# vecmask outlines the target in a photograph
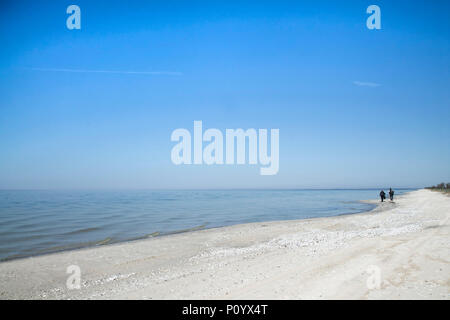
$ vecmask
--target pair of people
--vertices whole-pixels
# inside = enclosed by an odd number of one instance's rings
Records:
[[[385,190],[381,190],[380,194],[381,202],[383,202],[386,197],[386,195],[384,191]],[[393,201],[394,197],[394,190],[391,189],[393,188],[390,188],[389,193],[390,200]]]

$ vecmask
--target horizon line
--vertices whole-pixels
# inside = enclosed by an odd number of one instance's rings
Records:
[[[225,191],[240,190],[281,190],[279,191],[288,190],[324,190],[375,190],[392,188],[397,189],[422,189],[428,187],[358,187],[344,187],[332,188],[330,187],[304,188],[291,187],[275,188],[266,187],[268,188],[247,187],[249,188],[57,188],[14,188],[10,189],[4,188],[0,188],[0,191],[217,191],[221,190]]]

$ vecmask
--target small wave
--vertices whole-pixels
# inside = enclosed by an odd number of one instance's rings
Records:
[[[67,235],[73,235],[85,233],[100,230],[100,228],[98,227],[92,227],[90,228],[85,228],[72,231],[64,234]]]
[[[68,250],[72,250],[77,249],[88,247],[95,245],[96,245],[96,242],[92,241],[88,242],[85,242],[73,243],[65,245],[57,246],[51,246],[39,250],[35,250],[31,256],[38,255],[48,254],[53,253],[60,252]],[[12,256],[9,256],[8,259],[11,259]],[[22,256],[26,256],[28,255],[24,255]]]
[[[110,243],[112,240],[113,239],[109,237],[107,238],[106,238],[102,240],[97,242],[96,245],[104,245]]]
[[[151,233],[147,235],[145,236],[149,238],[151,237],[154,237],[160,235],[160,232],[155,232]]]
[[[204,224],[190,228],[185,229],[177,230],[170,232],[166,233],[169,234],[175,234],[187,232],[195,231],[203,229],[206,227],[206,223]]]

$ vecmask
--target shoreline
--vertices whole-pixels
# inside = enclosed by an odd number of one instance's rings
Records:
[[[208,227],[204,224],[189,228],[164,232],[155,232],[135,238],[119,240],[114,241],[114,239],[110,237],[105,238],[88,242],[68,244],[60,249],[57,246],[48,248],[36,253],[25,255],[13,255],[0,259],[0,264],[6,262],[35,257],[38,257],[61,253],[69,251],[73,251],[116,245],[131,242],[144,241],[156,238],[165,237],[183,233],[197,232],[197,231],[223,228],[250,224],[291,221],[300,221],[313,219],[330,218],[348,215],[356,215],[370,212],[378,207],[378,201],[374,200],[357,200],[352,202],[369,204],[373,206],[370,210],[363,210],[356,212],[345,212],[334,215],[314,217],[300,219],[278,220],[256,221],[244,223]],[[341,190],[339,189],[304,189],[309,191],[314,190],[320,191],[325,190]],[[341,189],[344,190],[377,190],[375,189]],[[403,192],[402,195],[413,191],[418,189],[411,189],[411,191]],[[409,189],[401,189],[405,191]]]
[[[432,284],[436,288],[423,298],[449,299],[448,226],[447,219],[450,212],[450,199],[444,195],[421,189],[397,196],[394,203],[380,203],[372,210],[353,214],[296,220],[258,222],[192,231],[147,239],[131,241],[0,262],[0,299],[248,299],[313,299],[330,298],[359,299],[408,297],[420,298],[421,291],[412,291],[411,286],[426,288]],[[384,276],[379,290],[369,290],[366,284],[368,266],[379,266]],[[81,290],[69,290],[66,286],[67,277],[66,268],[72,265],[80,266],[81,273]],[[420,269],[440,270],[417,275]],[[442,225],[436,222],[446,220]],[[376,205],[377,200],[369,200]]]

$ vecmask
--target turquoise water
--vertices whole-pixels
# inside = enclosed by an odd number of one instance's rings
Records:
[[[149,237],[196,229],[217,227],[252,222],[314,218],[356,213],[372,209],[373,205],[357,202],[364,199],[374,199],[378,197],[379,190],[241,190],[113,191],[4,191],[0,192],[0,260],[4,260],[71,249]],[[396,196],[409,190],[396,190]]]

